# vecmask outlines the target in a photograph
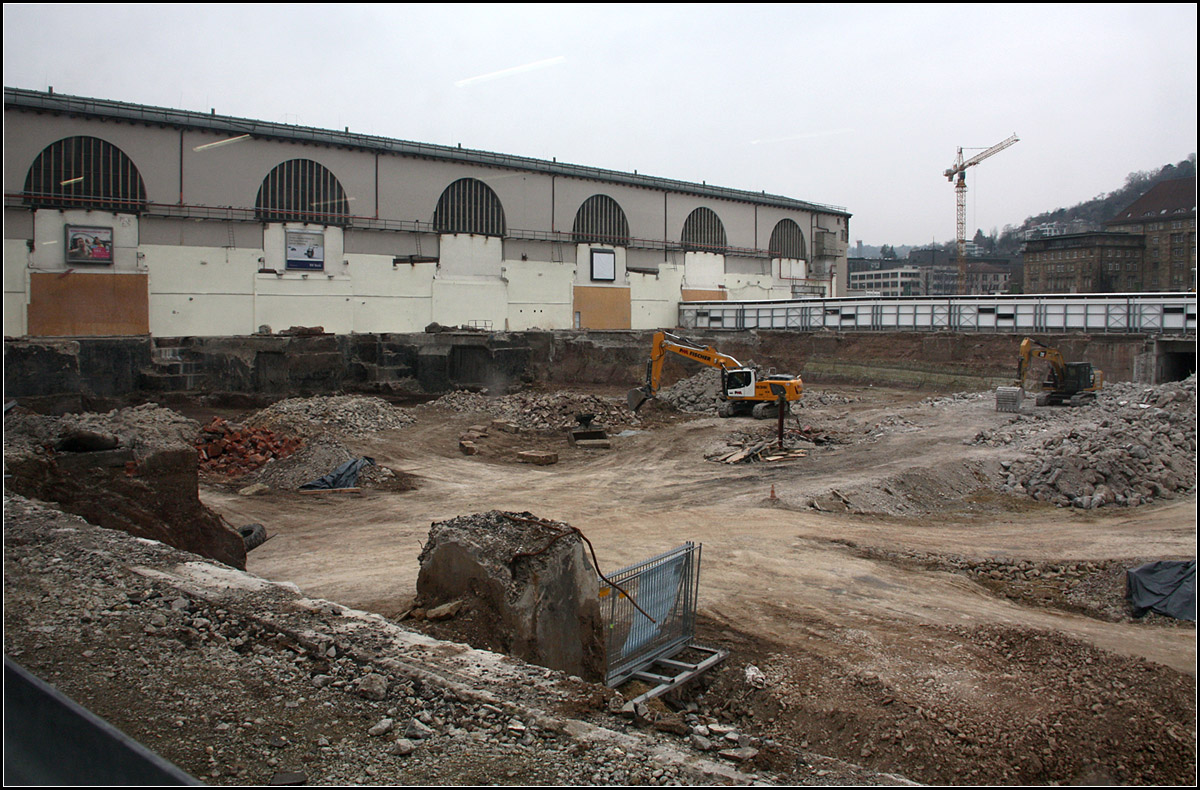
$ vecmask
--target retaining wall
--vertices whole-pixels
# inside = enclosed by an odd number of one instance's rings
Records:
[[[652,335],[649,331],[536,331],[509,333],[449,331],[401,334],[307,335],[257,335],[240,337],[15,339],[5,340],[5,398],[39,402],[44,411],[76,410],[126,396],[168,392],[243,393],[273,397],[319,394],[345,390],[392,393],[435,393],[457,388],[483,388],[500,393],[537,381],[553,386],[588,384],[636,385],[644,379]],[[692,334],[692,338],[738,358],[804,377],[809,386],[840,383],[936,388],[985,389],[1013,379],[1021,335],[751,331]],[[1059,348],[1068,360],[1087,360],[1104,371],[1106,380],[1150,382],[1183,377],[1195,369],[1195,341],[1135,335],[1070,335],[1037,337]],[[701,365],[673,355],[664,369],[664,384],[694,374]]]

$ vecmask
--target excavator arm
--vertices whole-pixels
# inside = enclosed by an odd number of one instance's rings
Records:
[[[657,331],[654,337],[650,359],[647,365],[646,384],[642,387],[631,390],[626,397],[630,409],[636,411],[647,400],[656,396],[660,384],[663,365],[669,352],[695,360],[710,367],[720,368],[724,371],[742,368],[738,360],[709,346],[703,346],[676,335],[663,331]]]

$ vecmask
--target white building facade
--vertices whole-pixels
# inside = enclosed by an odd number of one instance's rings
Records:
[[[676,326],[679,302],[835,295],[835,272],[844,271],[850,214],[843,209],[795,199],[499,154],[41,92],[5,89],[4,331],[6,336],[152,335],[161,337],[240,335],[304,325],[336,333],[418,332],[432,322],[502,329],[643,329]]]

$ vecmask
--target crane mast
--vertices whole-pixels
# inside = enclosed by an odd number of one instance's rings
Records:
[[[1019,139],[1015,133],[1008,138],[964,161],[963,156],[963,148],[959,147],[954,165],[943,172],[948,180],[955,183],[956,199],[956,235],[958,278],[958,292],[964,293],[966,285],[965,237],[966,233],[966,195],[967,189],[965,176],[967,168],[971,167],[1018,142]]]

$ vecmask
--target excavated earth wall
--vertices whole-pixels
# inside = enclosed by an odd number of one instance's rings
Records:
[[[422,333],[365,335],[295,334],[212,338],[121,338],[5,339],[5,392],[46,413],[110,409],[127,396],[181,392],[234,393],[274,396],[317,394],[346,390],[417,396],[465,388],[504,392],[537,381],[552,385],[643,383],[653,333],[640,331],[602,331],[491,333],[460,331]],[[1021,335],[945,333],[748,332],[700,333],[691,339],[711,345],[745,363],[803,376],[807,381],[885,386],[986,389],[1012,380]],[[1038,337],[1059,348],[1069,360],[1088,360],[1105,372],[1106,380],[1154,383],[1161,374],[1157,339],[1147,335],[1071,335]],[[693,374],[700,365],[674,356],[664,368],[664,385]]]

